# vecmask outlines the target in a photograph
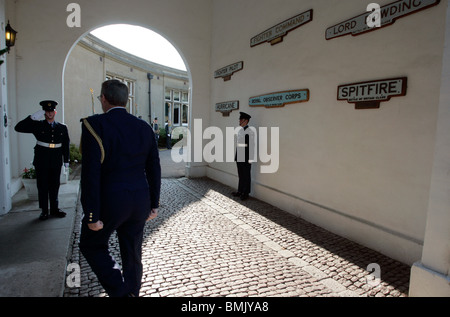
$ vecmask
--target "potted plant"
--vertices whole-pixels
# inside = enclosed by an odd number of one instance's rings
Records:
[[[29,169],[25,168],[23,173],[22,176],[22,181],[26,190],[28,197],[29,200],[38,200],[38,193],[36,179],[36,172],[33,166]]]

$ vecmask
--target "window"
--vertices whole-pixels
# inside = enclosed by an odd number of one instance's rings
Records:
[[[173,120],[172,122],[173,126],[179,126],[180,124],[180,104],[178,103],[174,105],[174,113]]]
[[[178,91],[174,91],[173,93],[173,97],[174,101],[180,101],[180,92]]]
[[[172,91],[170,89],[166,89],[165,92],[165,100],[172,100]]]
[[[170,120],[173,126],[175,127],[177,126],[188,125],[189,121],[189,93],[186,91],[179,90],[167,88],[165,90],[165,121]]]
[[[166,102],[165,105],[165,119],[164,123],[168,121],[168,120],[172,121],[172,103],[168,102]]]
[[[183,104],[182,107],[182,114],[181,112],[182,122],[180,122],[184,125],[187,125],[188,123],[189,106],[187,104]]]

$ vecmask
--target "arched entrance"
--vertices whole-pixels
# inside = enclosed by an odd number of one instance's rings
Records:
[[[171,159],[169,148],[171,147],[166,140],[169,133],[174,144],[189,127],[191,115],[191,76],[186,65],[184,70],[153,62],[125,51],[95,36],[99,32],[91,31],[80,38],[72,47],[66,58],[63,75],[64,122],[68,125],[72,143],[78,146],[81,134],[79,120],[90,115],[102,113],[101,106],[97,98],[100,93],[101,82],[108,79],[117,79],[127,84],[130,92],[127,108],[130,113],[145,120],[152,125],[156,123],[158,127],[161,162],[164,177],[183,177],[185,173],[184,163],[174,163]],[[151,41],[151,38],[141,38],[142,43]],[[137,29],[145,29],[137,26],[123,25],[125,27],[133,27]],[[166,133],[165,125],[169,124],[170,132]],[[143,45],[146,49],[150,49],[148,45]],[[121,36],[115,31],[114,36]],[[170,41],[164,40],[170,45]],[[172,46],[172,50],[178,51]],[[148,29],[144,30],[154,33]]]

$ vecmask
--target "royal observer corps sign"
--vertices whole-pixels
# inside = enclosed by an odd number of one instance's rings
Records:
[[[309,89],[305,89],[301,90],[295,90],[279,92],[272,93],[253,97],[249,98],[249,107],[257,107],[274,108],[283,107],[288,104],[298,103],[305,102],[309,101],[310,95]]]

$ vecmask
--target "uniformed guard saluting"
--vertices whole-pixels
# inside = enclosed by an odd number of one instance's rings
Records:
[[[15,127],[15,131],[23,133],[32,133],[36,138],[37,142],[34,151],[34,158],[33,162],[36,172],[39,202],[39,207],[43,211],[38,219],[45,220],[49,218],[48,202],[50,199],[50,215],[61,218],[66,216],[66,213],[60,210],[58,204],[58,195],[60,184],[60,175],[63,162],[67,169],[69,165],[69,147],[70,141],[67,126],[54,120],[56,113],[55,109],[58,104],[56,101],[48,100],[40,102],[42,109],[22,120]]]

